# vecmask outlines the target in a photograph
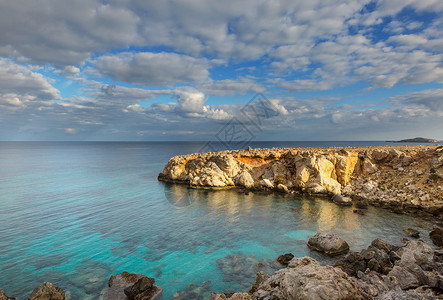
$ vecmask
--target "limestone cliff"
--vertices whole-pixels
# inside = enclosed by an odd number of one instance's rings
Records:
[[[281,148],[226,151],[211,153],[201,153],[172,157],[158,178],[163,181],[187,184],[195,188],[224,188],[235,187],[251,190],[273,190],[287,193],[298,192],[317,194],[344,194],[354,199],[368,199],[371,203],[392,202],[397,204],[428,208],[434,210],[443,207],[443,146],[411,146],[407,147],[327,148]]]

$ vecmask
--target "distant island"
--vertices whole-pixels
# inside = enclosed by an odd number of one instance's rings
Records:
[[[388,141],[386,142],[401,143],[440,143],[440,141],[438,140],[425,138],[417,137],[416,138],[400,140],[396,141]]]

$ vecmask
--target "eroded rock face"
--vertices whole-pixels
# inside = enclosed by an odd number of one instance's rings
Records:
[[[156,299],[162,295],[162,289],[154,285],[155,279],[139,274],[124,272],[117,275],[112,275],[108,282],[108,288],[101,297],[100,300],[132,300],[143,300]]]
[[[183,183],[196,188],[227,188],[236,187],[249,190],[272,190],[285,193],[301,192],[305,193],[338,195],[343,194],[344,198],[337,199],[336,203],[342,205],[350,205],[349,197],[355,200],[363,200],[373,205],[388,204],[397,212],[422,211],[422,209],[435,215],[440,215],[443,211],[443,146],[416,146],[412,147],[347,148],[343,149],[332,148],[302,149],[279,148],[212,152],[172,157],[158,178],[164,181]]]
[[[9,297],[7,296],[4,290],[0,290],[0,300],[15,300],[15,298]]]
[[[302,258],[295,258],[290,262],[289,267],[276,272],[260,285],[254,295],[254,299],[298,299],[302,300],[323,299],[354,299],[363,299],[355,280],[351,278],[340,269],[329,266],[322,266],[314,259],[307,256]]]
[[[332,233],[327,232],[325,233],[318,233],[309,239],[307,246],[312,249],[323,253],[329,256],[334,256],[339,255],[345,253],[349,251],[349,246],[346,241],[337,235],[338,234]]]
[[[34,289],[30,296],[29,295],[28,300],[65,300],[65,291],[59,287],[55,286],[51,283],[49,282],[45,282],[40,285]]]

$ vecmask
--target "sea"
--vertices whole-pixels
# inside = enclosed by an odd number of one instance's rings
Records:
[[[403,229],[409,227],[417,229],[426,241],[433,221],[415,216],[395,214],[383,209],[370,207],[365,215],[354,214],[352,207],[339,207],[323,198],[297,195],[241,193],[233,190],[194,190],[182,185],[159,182],[157,177],[172,156],[202,151],[208,144],[204,142],[0,142],[0,289],[4,289],[9,296],[24,300],[41,282],[48,281],[70,292],[71,299],[100,299],[110,276],[124,271],[142,274],[155,278],[157,285],[163,288],[163,299],[208,299],[211,292],[247,292],[255,280],[255,274],[260,268],[271,273],[276,267],[275,260],[281,254],[292,253],[296,256],[313,256],[323,264],[335,262],[309,250],[306,245],[307,240],[318,231],[334,231],[343,237],[355,252],[367,247],[372,240],[379,237],[397,245],[404,236]],[[249,142],[252,148],[408,145],[369,141],[354,142]]]

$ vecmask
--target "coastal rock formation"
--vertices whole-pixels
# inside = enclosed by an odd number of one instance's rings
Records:
[[[331,194],[334,198],[334,202],[341,205],[348,205],[352,203],[367,203],[394,209],[397,212],[418,212],[427,211],[436,215],[443,213],[443,146],[406,146],[402,147],[382,147],[348,148],[341,149],[335,148],[296,149],[288,148],[258,149],[201,153],[172,157],[158,177],[159,180],[186,184],[194,188],[236,188],[254,191],[276,191],[286,193]]]
[[[0,300],[14,300],[17,298],[8,297],[5,292],[4,290],[0,290]]]
[[[163,290],[159,287],[154,285],[155,279],[147,276],[133,273],[123,272],[123,273],[116,275],[111,276],[108,282],[108,289],[100,296],[100,300],[145,300],[156,299],[161,296]]]
[[[340,269],[329,266],[322,266],[314,259],[309,257],[293,258],[287,268],[278,271],[271,276],[259,286],[257,290],[254,294],[254,299],[298,299],[302,300],[306,299],[325,299],[325,297],[332,300],[337,299],[348,299],[350,300],[363,299],[357,285],[356,280],[350,277]]]
[[[314,259],[309,257],[293,258],[286,268],[278,270],[271,276],[259,271],[256,276],[256,282],[247,294],[233,294],[236,295],[244,295],[242,299],[266,300],[283,299],[356,299],[391,300],[404,299],[443,299],[443,253],[441,249],[434,250],[427,244],[421,240],[410,241],[406,240],[402,246],[396,246],[380,239],[375,239],[368,248],[358,252],[350,252],[345,258],[338,261],[334,266],[322,266]],[[224,294],[213,294],[209,300],[222,299],[233,299]]]
[[[30,296],[26,299],[29,300],[65,300],[65,291],[59,287],[55,286],[51,283],[49,282],[45,282],[40,285],[34,289]]]
[[[318,233],[310,238],[307,244],[309,248],[324,253],[325,255],[334,256],[339,255],[345,253],[349,251],[349,246],[346,241],[334,233]]]
[[[286,266],[287,266],[294,257],[295,256],[291,253],[286,253],[288,254],[280,255],[277,259],[277,260],[281,265]]]

